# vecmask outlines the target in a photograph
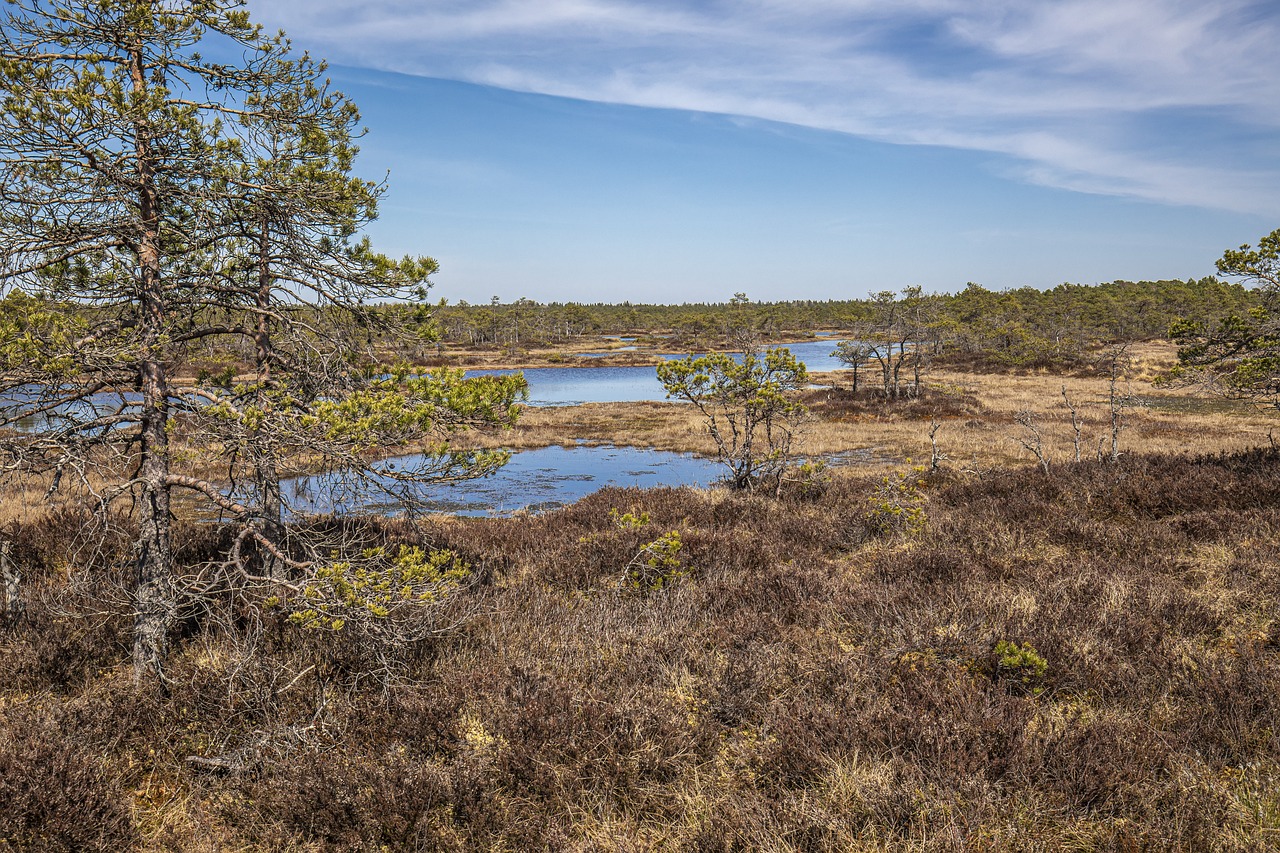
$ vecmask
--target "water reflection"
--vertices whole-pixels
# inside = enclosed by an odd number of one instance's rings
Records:
[[[581,445],[567,448],[556,446],[515,452],[506,466],[487,479],[441,484],[430,488],[426,505],[433,511],[473,516],[508,515],[522,509],[543,510],[566,505],[607,486],[630,486],[647,487],[688,485],[707,486],[719,478],[723,469],[710,459],[686,454],[626,447]],[[397,510],[389,501],[349,495],[340,489],[336,475],[319,475],[292,479],[285,484],[286,492],[295,496],[294,506],[297,512],[385,512]],[[412,456],[387,461],[402,469],[413,467],[421,458]]]
[[[532,368],[521,371],[509,370],[468,370],[466,376],[503,375],[522,372],[529,386],[529,404],[536,406],[559,406],[593,403],[659,401],[666,399],[665,392],[657,379],[655,367],[650,366],[604,366],[600,367],[574,367]]]

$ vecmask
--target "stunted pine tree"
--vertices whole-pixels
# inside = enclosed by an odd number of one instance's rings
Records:
[[[76,481],[101,512],[116,508],[136,519],[133,662],[136,676],[163,680],[163,665],[180,598],[171,529],[176,491],[215,505],[242,526],[236,549],[249,540],[281,560],[280,455],[304,444],[332,460],[363,460],[370,447],[440,435],[461,425],[511,423],[518,382],[466,385],[457,374],[387,380],[370,347],[369,325],[385,314],[369,304],[422,288],[435,263],[429,259],[387,260],[358,239],[359,228],[374,216],[379,187],[350,176],[357,112],[328,88],[321,65],[292,56],[286,39],[264,36],[237,0],[10,0],[0,31],[0,252],[3,280],[12,290],[0,315],[0,392],[6,400],[5,424],[39,415],[35,429],[3,439],[7,472],[55,489]],[[250,379],[225,382],[222,394],[173,382],[197,346],[235,350],[243,341],[251,344]],[[242,494],[200,475],[198,457],[178,470],[173,443],[184,435],[219,438],[251,486]],[[474,473],[498,461],[461,457],[459,473]],[[213,61],[211,55],[238,57],[234,65]]]
[[[743,353],[739,361],[725,352],[667,361],[657,366],[657,375],[668,397],[690,402],[703,417],[706,430],[716,445],[719,462],[727,468],[730,488],[753,491],[762,485],[780,492],[783,476],[793,457],[792,448],[799,429],[810,412],[803,404],[794,399],[794,393],[805,386],[808,378],[806,368],[787,348],[775,348],[761,354]]]
[[[911,352],[911,333],[905,317],[906,310],[894,292],[885,290],[872,296],[873,320],[856,327],[855,333],[867,346],[866,352],[879,368],[881,375],[882,393],[886,399],[897,399],[901,390],[901,371]]]

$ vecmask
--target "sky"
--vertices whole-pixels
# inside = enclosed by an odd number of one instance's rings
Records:
[[[855,298],[912,285],[952,293],[972,281],[994,288],[1209,276],[1222,253],[1280,226],[1280,3],[1244,0],[562,0],[259,0],[250,10],[268,29],[283,28],[298,47],[330,61],[333,83],[360,106],[367,133],[355,171],[388,182],[378,221],[368,229],[378,249],[393,254],[430,254],[441,263],[433,296],[470,301],[713,302],[744,292],[757,301]]]

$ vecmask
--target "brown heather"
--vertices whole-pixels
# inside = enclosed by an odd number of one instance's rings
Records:
[[[128,531],[88,565],[76,548],[83,519],[67,512],[23,527],[13,552],[28,577],[28,615],[0,639],[0,849],[291,850],[1266,850],[1280,841],[1280,456],[1267,450],[1209,456],[1127,456],[1116,466],[1091,462],[968,474],[947,468],[925,481],[927,527],[915,538],[872,533],[866,516],[879,480],[845,476],[770,500],[690,489],[606,490],[559,512],[511,519],[435,520],[424,540],[460,550],[481,577],[455,604],[472,618],[407,653],[411,682],[380,687],[361,678],[367,652],[332,635],[299,630],[262,603],[228,595],[189,612],[165,696],[133,686],[129,677]],[[644,543],[679,530],[686,576],[653,592],[623,589],[624,568]],[[401,522],[331,522],[370,543],[418,540]],[[193,567],[220,547],[217,530],[189,529],[181,559]],[[620,525],[610,510],[648,514],[648,523]]]

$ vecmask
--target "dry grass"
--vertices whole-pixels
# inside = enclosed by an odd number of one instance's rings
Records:
[[[24,581],[25,616],[0,634],[0,850],[770,850],[774,851],[1269,850],[1280,840],[1280,453],[1265,451],[1273,415],[1151,386],[1171,356],[1168,346],[1140,346],[1129,392],[1148,404],[1126,409],[1119,464],[1094,462],[1099,438],[1109,438],[1108,382],[1095,376],[935,374],[923,399],[889,404],[830,388],[805,393],[813,412],[802,453],[870,452],[892,463],[928,457],[931,423],[949,460],[917,488],[850,467],[772,500],[720,490],[610,488],[557,512],[507,519],[323,520],[357,547],[404,544],[453,548],[475,568],[476,582],[446,604],[472,616],[457,628],[390,652],[351,632],[302,630],[264,592],[227,580],[189,601],[175,630],[168,692],[130,682],[132,537],[127,520],[48,511],[41,482],[10,483],[0,507]],[[517,431],[468,439],[512,448],[590,440],[699,452],[712,450],[694,410],[679,404],[639,403],[528,410]],[[179,523],[174,534],[185,586],[226,545],[226,530]],[[637,553],[674,530],[680,536],[679,564],[660,583],[628,584]],[[1031,412],[1053,463],[1046,477],[1021,443],[1020,413]],[[388,685],[370,678],[370,661],[393,652],[406,680]],[[1076,464],[1062,387],[1081,413],[1084,463]],[[246,756],[227,773],[199,769],[188,757]],[[923,513],[916,527],[893,510],[905,505]]]
[[[850,381],[846,373],[816,374],[814,380],[830,389],[805,394],[813,413],[798,448],[802,455],[823,456],[854,453],[862,460],[928,459],[931,449],[928,434],[933,421],[939,422],[938,445],[953,465],[982,470],[1037,461],[1021,442],[1031,434],[1015,420],[1020,412],[1030,412],[1042,436],[1044,452],[1055,464],[1073,460],[1075,432],[1062,393],[1064,387],[1081,420],[1081,458],[1095,458],[1101,442],[1109,453],[1111,426],[1108,379],[1095,376],[1001,375],[938,371],[930,376],[929,392],[922,401],[885,404],[862,398],[853,401],[842,388]],[[1131,402],[1124,407],[1120,446],[1122,453],[1216,453],[1266,445],[1278,418],[1246,403],[1197,398],[1191,391],[1154,386],[1152,381],[1170,365],[1174,353],[1168,345],[1146,344],[1136,347],[1133,378],[1119,387]],[[462,437],[462,442],[476,446],[526,448],[583,441],[709,454],[715,450],[696,411],[684,403],[595,403],[571,407],[526,409],[515,431]]]

